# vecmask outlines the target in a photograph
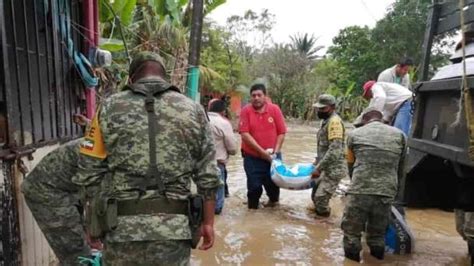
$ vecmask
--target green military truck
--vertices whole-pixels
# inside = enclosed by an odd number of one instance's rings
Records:
[[[468,40],[474,40],[474,0],[465,0],[463,9],[459,9],[459,0],[439,1],[435,0],[429,12],[423,48],[423,55],[420,71],[420,81],[414,85],[415,98],[414,103],[414,115],[412,127],[412,135],[408,142],[409,150],[407,166],[407,175],[402,185],[404,189],[404,199],[407,206],[412,207],[432,207],[450,210],[456,208],[474,211],[474,85],[474,43]],[[430,55],[434,38],[456,30],[460,28],[461,23],[465,24],[464,31],[467,41],[465,47],[458,49],[451,59],[452,64],[444,67],[430,79]],[[464,69],[463,59],[467,63]]]

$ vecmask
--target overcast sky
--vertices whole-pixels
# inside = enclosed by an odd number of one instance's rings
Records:
[[[273,30],[272,35],[275,42],[289,42],[289,36],[299,32],[313,34],[320,39],[317,44],[327,47],[331,45],[333,37],[337,35],[340,30],[348,26],[356,25],[373,27],[378,19],[382,19],[387,9],[395,0],[292,0],[288,1],[278,0],[227,0],[227,2],[212,12],[209,16],[223,26],[230,15],[243,15],[246,10],[251,9],[259,13],[262,9],[267,9],[276,16],[276,23]]]

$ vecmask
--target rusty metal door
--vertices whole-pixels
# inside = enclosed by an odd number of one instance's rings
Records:
[[[23,160],[27,161],[37,149],[75,138],[82,134],[81,128],[73,123],[72,115],[85,109],[84,88],[71,59],[68,55],[63,32],[63,25],[60,18],[64,19],[65,13],[62,9],[66,1],[71,10],[66,19],[70,23],[72,34],[68,35],[75,47],[81,48],[83,44],[81,15],[82,9],[79,0],[0,0],[0,171],[1,232],[0,251],[0,265],[21,265],[21,240],[22,230],[20,220],[24,215],[19,214],[19,210],[23,212],[22,206],[18,201],[20,197],[19,186],[26,168],[23,164]]]

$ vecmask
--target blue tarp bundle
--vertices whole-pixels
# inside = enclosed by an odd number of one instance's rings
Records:
[[[414,248],[414,237],[409,228],[404,218],[398,211],[395,207],[391,206],[391,213],[390,222],[387,230],[385,235],[385,239],[386,251],[389,253],[404,255],[402,254],[410,254]]]
[[[281,188],[293,190],[301,190],[308,189],[312,187],[312,183],[311,174],[314,169],[314,165],[310,163],[305,163],[307,164],[300,163],[290,166],[285,165],[282,161],[278,159],[273,159],[271,167],[271,176],[274,183]]]

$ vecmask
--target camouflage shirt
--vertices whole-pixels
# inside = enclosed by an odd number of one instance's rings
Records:
[[[344,125],[340,117],[334,112],[329,118],[322,121],[320,129],[317,135],[317,167],[322,171],[329,175],[333,172],[340,175],[341,171],[346,172],[347,170],[347,164],[345,158],[345,146],[344,142],[345,138],[345,130]]]
[[[395,197],[397,192],[398,178],[400,178],[403,172],[403,165],[405,152],[406,142],[404,134],[399,129],[384,124],[380,122],[372,122],[364,126],[356,129],[349,134],[347,142],[348,148],[348,163],[353,165],[352,183],[347,193],[354,194],[380,195],[382,196]]]
[[[144,179],[149,167],[149,148],[148,115],[144,105],[145,96],[129,90],[125,90],[108,98],[100,107],[82,146],[79,164],[80,170],[73,180],[82,186],[96,185],[103,180],[104,172],[97,167],[103,162],[107,165],[111,177],[110,186],[114,196],[120,200],[139,198],[139,191],[130,184],[134,178]],[[169,199],[185,200],[191,193],[191,179],[197,186],[198,192],[209,199],[214,199],[217,188],[221,185],[215,159],[215,149],[209,123],[205,113],[201,106],[176,91],[168,90],[155,98],[154,108],[157,119],[156,130],[156,154],[159,173],[166,188],[166,194]],[[107,236],[109,241],[136,241],[174,239],[190,239],[187,216],[178,214],[160,214],[154,215],[119,216],[119,227]],[[171,86],[159,77],[140,79],[137,83],[158,84],[163,87]],[[140,199],[163,197],[157,190],[149,189]]]
[[[36,166],[32,171],[37,172],[50,174],[54,173],[54,175],[58,178],[44,179],[49,183],[49,181],[54,182],[54,183],[46,184],[53,187],[61,187],[67,189],[71,191],[75,191],[75,188],[68,187],[68,184],[58,184],[57,182],[60,180],[69,180],[77,172],[78,166],[79,150],[80,144],[83,140],[82,138],[74,140],[70,141],[60,146],[46,155]]]

